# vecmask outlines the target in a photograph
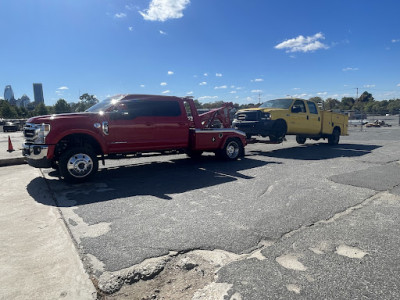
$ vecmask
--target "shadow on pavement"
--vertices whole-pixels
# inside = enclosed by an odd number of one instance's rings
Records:
[[[369,154],[374,150],[382,146],[374,145],[348,144],[341,144],[333,146],[326,143],[319,143],[315,144],[307,144],[289,148],[275,150],[266,152],[262,151],[250,151],[251,154],[253,154],[270,157],[291,159],[304,160],[317,160],[330,159],[340,157],[358,157]]]
[[[57,207],[68,207],[137,196],[152,196],[166,200],[171,200],[171,194],[178,194],[235,181],[239,178],[246,179],[252,179],[253,177],[244,175],[239,172],[276,162],[268,162],[246,158],[233,162],[221,162],[210,156],[196,161],[189,159],[179,159],[167,161],[147,163],[105,168],[101,169],[90,182],[72,185],[59,180],[57,171],[50,172],[46,179],[51,190],[56,193],[61,192],[66,195],[66,200],[60,199],[56,196]],[[28,184],[27,190],[35,200],[41,203],[41,199],[35,192],[37,184],[43,184],[42,178],[36,178]],[[47,205],[50,203],[42,203]]]

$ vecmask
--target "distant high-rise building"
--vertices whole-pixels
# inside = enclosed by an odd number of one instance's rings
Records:
[[[25,93],[19,100],[18,98],[16,105],[19,107],[23,107],[27,108],[30,103],[30,99]]]
[[[11,85],[7,85],[5,88],[4,93],[4,99],[11,103],[14,102],[15,102],[14,94],[12,89]]]
[[[40,83],[33,83],[34,101],[36,106],[37,105],[41,103],[44,103],[43,90],[42,84]]]

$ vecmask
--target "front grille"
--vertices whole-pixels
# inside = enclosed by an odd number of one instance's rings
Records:
[[[259,120],[259,116],[260,112],[258,111],[248,111],[244,112],[241,112],[236,115],[236,119],[240,121],[257,121]]]
[[[32,143],[36,138],[37,133],[36,129],[37,125],[32,123],[26,123],[26,124],[23,131],[24,136],[27,143],[31,142]]]

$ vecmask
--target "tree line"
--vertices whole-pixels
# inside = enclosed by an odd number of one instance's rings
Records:
[[[307,99],[314,102],[324,109],[327,110],[332,110],[344,112],[353,111],[371,114],[381,115],[390,114],[398,114],[400,111],[400,99],[395,99],[378,101],[373,98],[372,94],[365,91],[358,98],[348,97],[344,97],[340,100],[333,98],[322,99],[321,97],[312,97]],[[223,101],[219,101],[212,103],[201,103],[197,100],[194,100],[197,107],[210,109],[220,107]],[[235,102],[234,107],[237,109],[242,109],[261,106],[261,104],[255,104],[253,103],[240,105]]]
[[[400,99],[396,99],[376,101],[371,94],[366,91],[357,98],[344,97],[340,100],[333,98],[328,98],[324,100],[319,97],[313,97],[308,99],[318,104],[327,110],[348,111],[356,111],[364,113],[380,115],[389,114],[398,114],[400,111]],[[54,106],[46,106],[42,103],[34,107],[32,106],[27,108],[14,106],[10,105],[8,101],[0,100],[0,118],[9,119],[26,119],[30,117],[41,115],[55,114],[77,112],[82,112],[100,101],[95,96],[88,93],[84,93],[79,98],[78,103],[69,103],[63,99],[59,99]],[[198,100],[194,98],[195,106],[199,109],[211,109],[221,107],[224,101],[218,101],[210,103],[202,103]],[[235,103],[234,106],[237,110],[242,109],[256,107],[260,105],[256,103],[240,104]]]
[[[31,105],[26,108],[10,105],[8,101],[0,100],[0,118],[9,119],[26,119],[34,116],[54,114],[68,113],[75,112],[82,112],[100,101],[93,95],[86,93],[79,97],[79,102],[75,103],[69,103],[64,99],[59,99],[54,106],[47,106],[42,103],[35,106]]]

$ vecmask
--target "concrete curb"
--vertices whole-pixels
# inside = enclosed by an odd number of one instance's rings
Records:
[[[16,165],[27,164],[27,163],[24,157],[13,157],[15,158],[0,159],[0,167]]]

